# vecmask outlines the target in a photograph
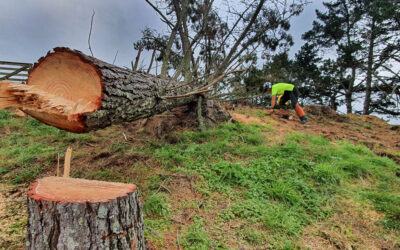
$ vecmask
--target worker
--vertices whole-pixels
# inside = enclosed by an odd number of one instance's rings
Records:
[[[289,115],[287,111],[287,106],[284,104],[290,100],[292,108],[296,111],[296,113],[300,119],[301,123],[304,124],[308,121],[307,117],[304,111],[298,102],[299,92],[298,88],[294,85],[289,83],[277,83],[272,85],[272,88],[266,88],[267,91],[271,91],[272,98],[271,103],[271,108],[270,113],[273,114],[277,95],[281,95],[278,102],[278,105],[283,118],[289,119]]]

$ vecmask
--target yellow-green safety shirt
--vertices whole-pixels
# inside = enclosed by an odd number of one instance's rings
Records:
[[[271,92],[272,96],[279,95],[283,95],[285,91],[293,91],[294,86],[293,84],[285,83],[277,83],[273,85],[272,86]]]

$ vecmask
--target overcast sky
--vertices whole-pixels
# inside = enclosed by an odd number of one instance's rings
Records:
[[[105,61],[112,62],[118,49],[117,65],[130,65],[130,61],[135,54],[132,43],[140,37],[140,31],[147,26],[157,28],[162,27],[163,24],[144,0],[24,0],[1,0],[0,17],[0,60],[33,62],[53,48],[59,46],[64,46],[80,50],[88,54],[88,35],[92,11],[95,10],[95,14],[91,40],[91,46],[95,56]]]
[[[132,43],[140,38],[141,32],[146,26],[161,31],[166,28],[154,11],[144,0],[9,0],[1,0],[0,17],[0,60],[9,61],[34,62],[53,48],[59,46],[64,46],[80,50],[88,54],[88,35],[92,10],[96,11],[91,39],[91,46],[95,57],[108,62],[112,62],[118,49],[118,53],[115,64],[121,66],[130,66],[130,61],[135,57],[136,53],[133,49]],[[293,19],[291,31],[295,39],[295,46],[291,52],[292,56],[302,45],[300,38],[301,34],[310,29],[312,21],[315,17],[315,8],[323,8],[321,0],[314,0],[299,17]]]

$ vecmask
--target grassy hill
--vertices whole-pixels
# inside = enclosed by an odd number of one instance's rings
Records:
[[[18,118],[7,112],[0,111],[0,249],[23,249],[26,223],[26,209],[24,201],[28,184],[38,177],[55,175],[58,152],[62,156],[67,146],[73,147],[71,177],[132,183],[137,185],[143,198],[146,237],[150,248],[159,249],[280,249],[305,248],[318,249],[355,248],[400,249],[400,167],[397,162],[400,158],[400,137],[397,129],[376,118],[316,113],[309,109],[310,123],[304,126],[295,121],[285,121],[276,116],[267,116],[264,109],[243,109],[234,112],[234,122],[225,123],[204,132],[198,132],[186,127],[177,127],[175,132],[156,137],[144,127],[137,129],[138,123],[118,126],[86,134],[73,134],[44,125],[32,119]]]

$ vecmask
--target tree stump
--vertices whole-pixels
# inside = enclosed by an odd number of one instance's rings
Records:
[[[145,249],[144,230],[142,211],[142,207],[136,186],[132,184],[127,184],[59,177],[48,177],[38,180],[30,186],[28,194],[28,219],[26,249],[125,249]]]

